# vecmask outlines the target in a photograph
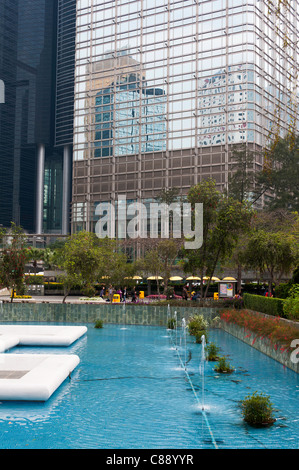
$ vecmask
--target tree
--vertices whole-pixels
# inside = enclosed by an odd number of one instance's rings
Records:
[[[12,289],[11,298],[11,302],[13,302],[15,292],[22,294],[25,286],[24,282],[25,266],[29,255],[30,249],[27,249],[27,238],[22,228],[12,223],[9,231],[2,230],[1,237],[3,242],[3,246],[0,255],[0,282],[5,288]]]
[[[218,264],[225,261],[225,259],[231,255],[239,239],[240,235],[249,229],[251,221],[253,215],[253,211],[246,202],[241,203],[216,190],[214,181],[209,180],[201,183],[192,188],[188,194],[188,201],[192,203],[203,203],[203,243],[200,249],[196,250],[184,250],[186,260],[184,270],[193,274],[199,273],[201,280],[201,294],[202,298],[206,298],[211,280]],[[209,279],[203,293],[203,279],[205,273]]]
[[[157,247],[156,246],[151,249],[146,251],[145,255],[137,260],[136,264],[137,268],[137,272],[147,275],[151,274],[156,278],[157,288],[157,292],[160,296],[160,287],[159,278],[163,270],[163,266],[162,261],[159,255]]]
[[[91,296],[95,294],[95,283],[101,282],[103,278],[108,278],[111,284],[122,285],[125,277],[131,277],[134,273],[135,265],[127,263],[126,255],[117,251],[117,246],[116,241],[108,238],[100,239],[93,233],[83,231],[71,236],[58,251],[57,256],[57,261],[59,266],[65,273],[60,277],[64,284],[65,290],[64,302],[71,289],[75,287],[79,287],[85,295]]]
[[[52,250],[52,249],[48,247],[44,249],[43,258],[42,258],[44,262],[44,269],[50,269],[54,267],[55,265],[55,250]]]
[[[189,191],[187,197],[188,202],[193,206],[197,203],[203,203],[203,225],[202,229],[203,235],[203,244],[199,250],[182,250],[185,258],[184,271],[192,274],[193,275],[198,272],[201,279],[201,297],[203,297],[203,278],[208,265],[209,253],[210,236],[212,228],[215,224],[216,220],[216,210],[221,196],[220,192],[216,190],[216,184],[214,180],[208,179],[192,187]]]
[[[229,196],[240,202],[249,201],[255,192],[256,188],[256,179],[255,163],[258,153],[249,149],[247,144],[243,143],[233,148],[231,159],[232,160],[231,167],[231,172],[229,176],[228,191]]]
[[[244,254],[246,248],[249,240],[249,235],[250,231],[248,231],[241,233],[233,251],[231,255],[226,263],[226,268],[231,268],[236,269],[237,273],[236,275],[237,281],[237,292],[241,291],[242,285],[242,267],[246,264],[246,260]]]
[[[105,263],[104,270],[105,276],[109,278],[111,284],[120,287],[125,285],[130,286],[134,284],[133,276],[136,274],[136,263],[128,263],[128,258],[126,254],[121,252],[118,252],[113,249],[113,245],[110,245],[110,249],[105,251]]]
[[[244,253],[244,256],[246,260],[246,265],[251,268],[259,270],[261,274],[268,272],[269,274],[269,292],[271,294],[273,282],[278,283],[280,282],[282,274],[289,273],[294,266],[297,258],[297,250],[298,248],[293,236],[280,231],[274,232],[268,232],[262,229],[258,229],[253,231],[250,237],[247,248]]]
[[[162,189],[160,193],[158,194],[157,199],[158,202],[167,204],[168,205],[172,204],[172,203],[177,201],[179,196],[179,192],[180,192],[178,188],[174,187],[175,188],[166,189]]]
[[[271,167],[266,171],[260,172],[259,177],[259,185],[263,188],[262,192],[271,191],[272,196],[268,203],[269,209],[284,209],[296,211],[299,211],[299,135],[293,137],[289,136],[278,139],[278,141],[272,144],[270,151],[271,157]]]
[[[161,263],[162,269],[161,273],[163,274],[164,280],[164,294],[166,294],[168,287],[168,281],[170,277],[171,273],[171,269],[173,265],[176,258],[177,258],[180,246],[180,243],[172,239],[167,240],[162,240],[159,244],[157,248],[157,252]]]
[[[59,267],[65,272],[61,277],[65,290],[64,302],[71,289],[76,286],[84,290],[87,294],[91,293],[94,284],[98,278],[101,271],[104,273],[105,259],[105,251],[100,245],[100,241],[95,234],[83,231],[71,236],[62,247],[58,251],[58,259]]]
[[[211,278],[213,277],[217,264],[218,263],[223,263],[227,258],[231,256],[241,237],[243,235],[249,230],[253,215],[253,210],[246,202],[241,203],[230,198],[223,196],[217,209],[217,219],[210,238],[210,257],[208,265],[207,274],[209,278],[206,290],[206,295],[208,290]]]
[[[36,276],[37,272],[37,262],[44,259],[44,249],[39,249],[34,247],[32,248],[31,248],[28,255],[29,261],[31,261],[34,269],[34,273]]]

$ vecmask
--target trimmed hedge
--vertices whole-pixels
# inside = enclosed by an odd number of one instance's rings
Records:
[[[32,275],[28,276],[25,276],[27,286],[28,285],[43,285],[44,283],[44,276],[38,275]]]
[[[284,299],[269,297],[267,297],[245,293],[244,294],[244,304],[245,308],[270,315],[276,316],[285,317],[283,307],[284,303]]]

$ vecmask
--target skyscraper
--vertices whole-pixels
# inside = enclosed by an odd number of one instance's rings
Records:
[[[28,231],[34,231],[36,222],[36,198],[40,201],[38,194],[39,188],[36,188],[36,168],[38,157],[52,146],[51,132],[54,114],[53,95],[55,76],[55,35],[56,13],[54,1],[30,2],[23,0],[16,1],[3,0],[0,5],[0,77],[5,85],[5,103],[0,106],[0,153],[1,165],[0,188],[0,223],[5,226],[9,226],[11,221],[21,225]]]
[[[21,224],[28,230],[67,233],[72,219],[72,230],[94,229],[96,203],[116,200],[119,195],[126,195],[127,200],[151,202],[162,189],[176,187],[185,195],[191,186],[206,178],[213,178],[220,189],[227,188],[231,165],[231,155],[235,144],[244,143],[257,153],[254,170],[261,170],[267,163],[268,153],[263,151],[272,140],[298,131],[298,52],[299,0],[108,0],[43,0],[36,2],[29,0],[3,0],[0,4],[0,78],[5,86],[5,103],[0,104],[0,155],[2,171],[0,175],[0,223],[7,226],[11,220]]]
[[[148,201],[153,198],[164,188],[179,187],[184,195],[192,185],[211,176],[220,189],[227,187],[233,144],[246,143],[251,150],[263,150],[272,139],[297,131],[298,125],[298,43],[299,1],[239,0],[146,0],[116,1],[82,0],[77,3],[73,196],[73,229],[93,229],[95,204],[99,201],[112,201],[120,194],[126,194],[128,199]],[[146,129],[144,99],[149,89],[161,91],[161,95],[152,94],[152,133]],[[95,102],[90,106],[89,95],[96,82],[98,73],[102,73],[102,86],[98,82]],[[153,142],[160,142],[160,148],[141,146],[151,133]],[[261,152],[255,163],[255,170],[262,169],[266,163]],[[128,67],[134,69],[130,91]],[[117,102],[119,106],[118,113],[111,111]],[[163,118],[165,125],[162,132],[158,130]],[[104,76],[108,80],[104,87]]]
[[[70,224],[71,170],[71,153],[73,137],[74,78],[76,0],[43,0],[39,1],[23,0],[1,0],[0,5],[0,78],[5,88],[5,102],[0,105],[0,224],[8,227],[12,221],[21,226],[28,232],[68,233]]]

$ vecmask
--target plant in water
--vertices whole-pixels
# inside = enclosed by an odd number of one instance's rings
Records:
[[[103,321],[101,320],[97,320],[95,323],[95,328],[99,329],[102,328],[103,328]]]
[[[168,320],[168,329],[175,329],[176,327],[176,320],[175,318],[171,318],[169,319]]]
[[[206,346],[207,356],[207,360],[210,361],[218,361],[219,359],[219,354],[218,356],[219,350],[220,348],[215,345],[217,344],[213,343],[210,343],[210,344]]]
[[[208,322],[204,319],[203,315],[195,315],[189,320],[188,325],[189,334],[192,335],[196,336],[201,332],[205,332],[208,328]]]
[[[208,338],[207,331],[205,330],[196,330],[196,331],[194,335],[196,339],[196,343],[201,344],[202,342],[202,337],[204,334],[206,343],[208,342]]]
[[[244,421],[253,426],[269,426],[273,424],[276,420],[273,416],[273,406],[270,400],[270,397],[263,394],[259,394],[255,391],[252,395],[248,395],[241,403],[242,409],[242,413]]]
[[[216,372],[225,373],[230,373],[234,371],[234,368],[230,365],[225,357],[221,357],[218,359],[218,363],[216,366],[215,370]]]

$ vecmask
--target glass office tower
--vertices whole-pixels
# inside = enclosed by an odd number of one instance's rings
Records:
[[[4,226],[8,226],[12,220],[13,208],[14,167],[13,165],[14,143],[15,100],[16,67],[17,45],[17,31],[16,27],[17,17],[17,10],[16,3],[12,0],[8,0],[5,2],[0,2],[0,78],[4,86],[5,93],[0,103],[0,163],[1,167],[0,176],[0,224]]]
[[[0,104],[0,224],[8,227],[12,221],[23,226],[27,232],[68,233],[70,225],[71,173],[71,157],[73,138],[74,78],[76,14],[76,0],[0,0],[0,79],[5,87],[5,102]]]
[[[56,2],[52,0],[44,0],[36,2],[2,0],[0,4],[0,79],[5,83],[5,103],[0,105],[0,224],[9,227],[12,221],[23,226],[26,231],[40,233],[42,229],[43,177],[44,160],[52,155],[53,135],[55,74],[56,16]]]
[[[164,188],[179,187],[183,195],[193,185],[205,178],[213,177],[221,190],[227,186],[233,145],[244,142],[253,150],[262,150],[277,135],[284,136],[298,128],[298,45],[299,1],[255,0],[120,0],[113,1],[77,0],[75,96],[73,200],[73,228],[92,228],[95,201],[112,201],[119,194],[125,194],[129,200],[151,200]],[[262,152],[255,162],[255,170],[262,169],[265,163]],[[150,111],[151,130],[147,123],[147,111]],[[149,96],[150,90],[159,90],[159,94],[155,92]],[[150,96],[150,107],[144,104]],[[152,142],[152,147],[145,147],[146,142]],[[118,113],[112,110],[119,105]]]

